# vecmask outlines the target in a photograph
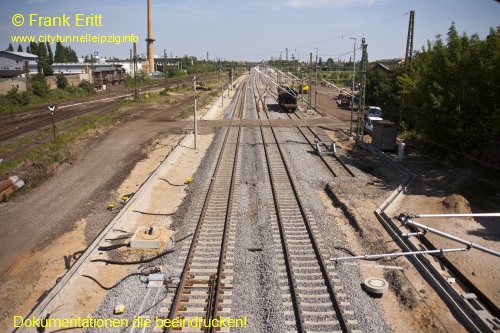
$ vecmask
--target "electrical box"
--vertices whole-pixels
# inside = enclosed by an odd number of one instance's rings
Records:
[[[397,150],[397,136],[398,128],[396,124],[390,121],[385,120],[373,121],[372,142],[372,146],[380,150],[385,151],[393,151]]]

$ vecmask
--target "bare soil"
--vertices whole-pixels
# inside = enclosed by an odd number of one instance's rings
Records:
[[[353,161],[374,178],[368,182],[359,184],[329,184],[330,188],[347,208],[332,207],[332,213],[338,221],[343,221],[343,229],[350,241],[349,245],[356,254],[374,254],[401,251],[392,241],[373,214],[375,210],[403,180],[402,175],[392,167],[382,162],[376,157],[352,150],[354,142],[341,132],[327,131],[340,147],[346,161]],[[401,258],[394,260],[384,260],[381,264],[401,266],[404,271],[362,267],[364,277],[374,276],[385,277],[390,284],[390,290],[379,301],[386,317],[394,331],[443,332],[465,332],[464,328],[459,324],[439,297],[405,258]],[[415,214],[466,214],[479,211],[461,195],[454,193],[458,187],[453,172],[420,157],[412,155],[401,164],[417,177],[409,187],[407,192],[394,202],[387,212],[389,216],[396,218],[402,213],[409,212]],[[500,218],[479,218],[436,218],[414,219],[414,221],[453,235],[496,251],[500,250]],[[499,281],[500,262],[499,258],[475,249],[465,252],[452,253],[445,255],[495,303],[499,305],[500,285]],[[426,235],[437,248],[462,248],[466,245],[431,234]],[[347,119],[346,111],[332,105],[332,101],[322,100],[325,112],[333,116],[339,114]],[[442,272],[446,277],[451,275],[447,272]],[[366,137],[364,142],[369,142],[370,138]],[[460,287],[454,284],[460,292]]]
[[[86,248],[117,213],[118,209],[108,210],[108,203],[120,207],[122,194],[131,194],[141,184],[178,141],[191,123],[173,121],[176,115],[193,103],[190,93],[176,93],[176,103],[168,103],[169,96],[153,100],[145,105],[127,108],[122,111],[115,124],[108,128],[98,128],[89,132],[75,143],[73,153],[76,159],[70,164],[62,164],[50,180],[7,203],[2,203],[0,210],[0,295],[0,331],[11,331],[13,315],[26,315],[44,292],[50,289],[65,271],[64,256]],[[136,164],[145,158],[150,151],[155,152],[148,161],[146,169],[119,188]]]

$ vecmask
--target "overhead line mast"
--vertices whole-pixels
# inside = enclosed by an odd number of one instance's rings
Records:
[[[414,18],[415,10],[410,11],[408,32],[406,49],[405,58],[405,73],[408,77],[411,71],[412,55],[413,51],[414,29]],[[405,95],[403,90],[401,95],[400,112],[398,122],[401,126],[403,110],[405,105]]]
[[[356,139],[358,146],[362,146],[363,142],[363,138],[365,123],[365,106],[366,84],[367,66],[368,60],[367,49],[367,45],[365,42],[365,38],[362,38],[362,55],[360,69],[361,78],[360,87],[359,104],[358,109],[357,130],[357,134]]]

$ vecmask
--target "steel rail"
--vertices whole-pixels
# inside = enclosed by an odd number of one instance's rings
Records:
[[[290,252],[287,245],[285,237],[285,233],[278,201],[276,194],[277,190],[273,181],[272,168],[269,157],[268,149],[265,140],[262,126],[260,126],[260,129],[263,141],[263,144],[268,172],[271,182],[271,186],[273,194],[273,200],[276,214],[280,231],[280,238],[284,254],[286,267],[287,275],[292,296],[292,300],[295,316],[296,325],[299,332],[306,332],[303,326],[304,320],[299,304],[297,285],[294,277],[290,260]]]
[[[274,137],[285,169],[288,176],[296,199],[305,225],[313,247],[322,274],[328,291],[332,300],[333,306],[337,315],[337,319],[340,325],[342,332],[351,332],[346,319],[335,291],[333,282],[329,275],[327,265],[321,253],[315,236],[312,231],[310,223],[301,200],[296,186],[291,175],[291,172],[285,159],[283,151],[280,145],[275,131],[272,125],[270,127]]]
[[[228,126],[226,133],[217,161],[209,188],[207,192],[193,237],[179,281],[174,298],[171,305],[169,315],[170,320],[176,318],[183,295],[188,281],[191,262],[195,254],[197,243],[200,237],[202,230],[203,222],[208,210],[208,208],[215,186],[219,169],[223,161],[224,152],[228,144],[229,135],[232,127]],[[222,235],[221,246],[217,267],[217,271],[215,274],[214,281],[208,283],[213,290],[213,294],[209,295],[209,306],[206,310],[206,315],[212,317],[204,319],[212,320],[218,317],[219,300],[219,296],[221,292],[226,249],[227,243],[227,234],[229,230],[229,226],[230,210],[232,206],[232,198],[234,194],[234,183],[237,166],[237,162],[239,150],[239,145],[241,133],[241,125],[238,129],[236,149],[233,158],[234,159],[228,197],[226,203],[226,211]],[[245,93],[242,89],[238,98],[238,103],[244,100]],[[164,328],[163,332],[168,333],[172,332],[175,328],[171,326]],[[214,327],[205,328],[205,332],[214,332]],[[235,120],[236,111],[233,109],[232,120]],[[241,102],[237,111],[241,113]]]
[[[341,328],[342,332],[352,332],[342,309],[334,288],[334,284],[329,274],[326,262],[321,254],[316,238],[313,232],[295,183],[292,178],[290,169],[285,159],[283,151],[280,145],[275,131],[271,123],[270,128],[278,149],[279,155],[281,160],[295,198],[313,250],[319,265],[326,289],[331,299],[333,308],[337,316],[337,320]],[[290,252],[286,239],[285,228],[281,212],[277,194],[278,190],[273,180],[272,167],[270,160],[270,156],[265,137],[263,126],[260,127],[268,172],[271,182],[271,187],[273,194],[273,199],[280,232],[280,237],[285,259],[285,264],[292,300],[292,305],[294,309],[296,326],[299,332],[306,332],[304,317],[303,318],[297,287],[294,276]],[[260,88],[258,90],[260,95]]]
[[[221,294],[223,271],[225,259],[225,255],[227,251],[228,232],[228,228],[230,221],[230,214],[232,207],[232,197],[234,194],[235,181],[238,164],[238,157],[240,146],[240,142],[242,127],[239,125],[238,130],[233,168],[230,187],[230,197],[227,203],[225,221],[221,249],[221,254],[219,258],[218,268],[215,283],[215,299],[212,305],[212,309],[208,309],[212,314],[211,318],[218,318],[219,305],[220,301],[219,295]],[[245,96],[246,94],[245,89],[240,89],[239,110],[240,118],[243,113]],[[209,333],[215,333],[217,329],[211,326],[209,329]],[[246,88],[246,80],[242,87]]]

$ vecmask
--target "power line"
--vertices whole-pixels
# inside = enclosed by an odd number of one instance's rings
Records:
[[[322,41],[316,42],[298,47],[293,47],[289,49],[300,49],[315,45],[321,44],[329,41],[346,37],[358,32],[365,30],[384,23],[388,22],[409,14],[411,12],[407,12],[391,18],[389,18],[381,21],[372,25],[367,26],[363,28],[358,29],[345,34],[330,38]],[[255,54],[239,55],[235,56],[223,57],[227,59],[232,58],[237,58],[257,56],[273,54],[277,54],[282,52],[286,49],[282,49],[278,51],[272,51],[261,53]]]
[[[447,117],[464,122],[464,123],[473,125],[479,127],[484,127],[484,125],[473,122],[469,120],[465,120],[462,118],[457,117],[452,115],[447,115]],[[436,115],[441,115],[437,112],[432,110],[428,110],[424,109],[414,106],[407,106],[407,107],[424,112],[429,113]]]
[[[322,41],[316,42],[299,47],[294,48],[299,49],[307,47],[324,43],[333,40],[343,38],[344,36],[348,36],[353,34],[370,28],[381,24],[398,18],[406,15],[410,13],[408,12],[403,14],[402,14],[379,22],[369,26],[341,35],[327,39]]]
[[[459,133],[460,135],[471,136],[487,140],[494,142],[498,141],[498,140],[491,137],[487,137],[477,134],[466,132],[467,133],[461,132],[460,132],[456,129],[433,123],[425,121],[421,119],[416,115],[409,115],[408,114],[404,115],[405,118],[412,119],[418,122],[432,126],[450,131],[453,131]],[[384,111],[384,113],[389,114],[396,114],[396,112],[388,111]]]

